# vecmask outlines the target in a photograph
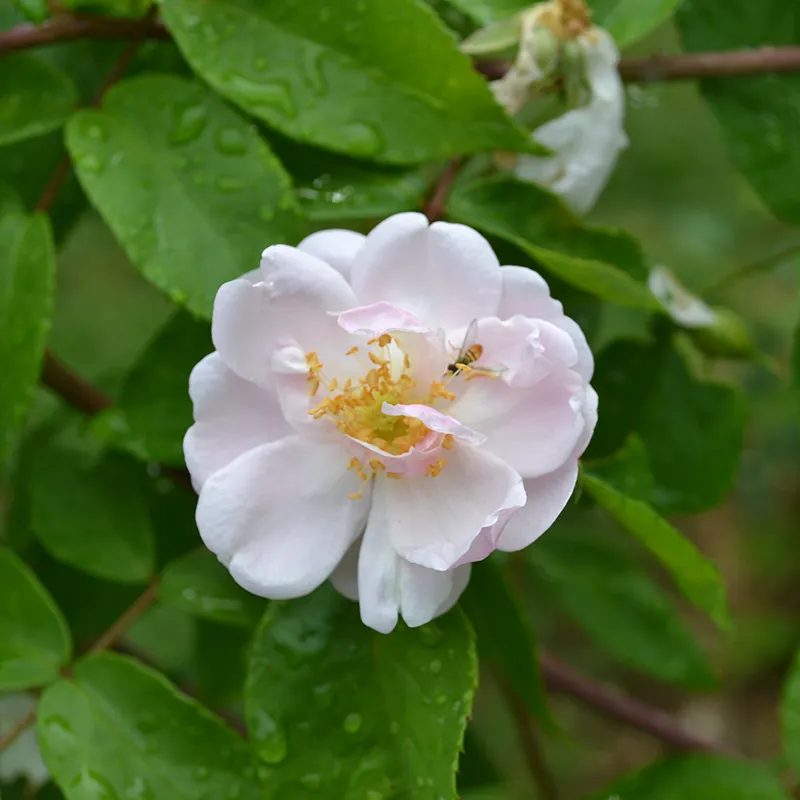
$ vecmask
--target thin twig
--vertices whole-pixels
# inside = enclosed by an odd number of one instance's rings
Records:
[[[620,695],[613,690],[573,670],[548,654],[540,652],[540,661],[542,672],[549,690],[574,697],[591,706],[606,716],[625,723],[656,738],[678,750],[709,752],[727,756],[737,756],[734,751],[722,744],[704,739],[687,731],[668,713],[648,706],[636,700]]]
[[[37,710],[35,709],[25,717],[17,722],[13,729],[0,740],[0,754],[6,749],[31,725],[35,722]]]
[[[431,194],[430,198],[423,209],[431,223],[441,218],[444,212],[447,199],[455,179],[464,162],[462,158],[452,158],[447,165],[437,181]]]
[[[34,48],[39,46],[85,39],[139,39],[143,37],[157,39],[169,39],[169,33],[163,25],[151,18],[143,20],[128,20],[103,17],[85,17],[69,15],[60,15],[38,26],[27,23],[20,24],[0,34],[0,54],[9,53]]]
[[[87,652],[92,655],[111,647],[144,612],[154,603],[157,597],[159,581],[155,576],[146,588],[126,610],[94,643]]]
[[[92,416],[110,407],[113,403],[105,394],[66,367],[49,349],[45,353],[41,375],[41,381],[72,406],[87,415]]]
[[[545,755],[541,746],[534,721],[517,692],[499,668],[490,663],[490,670],[504,697],[507,705],[513,716],[521,747],[525,756],[527,766],[533,780],[539,791],[539,796],[544,800],[559,800],[559,790],[548,764]]]
[[[716,294],[760,272],[767,270],[783,260],[800,253],[800,242],[778,252],[739,267],[711,283],[701,291],[702,295]]]

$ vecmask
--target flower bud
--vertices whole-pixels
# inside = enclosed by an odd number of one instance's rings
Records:
[[[737,314],[726,308],[714,308],[715,323],[707,327],[697,328],[690,330],[691,338],[700,351],[712,358],[748,359],[758,356],[758,351],[753,341],[750,333],[743,321]]]

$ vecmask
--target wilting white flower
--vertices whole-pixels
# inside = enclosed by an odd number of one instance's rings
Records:
[[[35,786],[41,785],[49,781],[49,773],[43,762],[37,740],[35,727],[29,726],[0,754],[0,782],[11,782],[22,777]],[[38,703],[37,699],[25,693],[15,693],[0,697],[0,741],[11,732],[18,723],[34,711]]]
[[[549,59],[553,38],[570,45],[570,56],[565,68],[571,81],[583,85],[578,106],[534,129],[532,137],[552,153],[546,156],[518,155],[515,160],[514,173],[519,179],[541,185],[558,195],[577,213],[585,213],[592,208],[611,175],[620,152],[629,143],[624,131],[625,91],[617,69],[619,53],[612,37],[603,29],[573,20],[573,26],[564,23],[565,8],[574,5],[563,0],[553,0],[533,8],[522,20],[519,55],[506,76],[491,85],[499,102],[515,114],[530,99],[529,88],[548,74],[543,69],[542,43],[548,48],[544,58]]]
[[[411,627],[422,624],[451,608],[467,584],[471,563],[494,551],[523,549],[550,527],[569,499],[577,479],[578,462],[596,423],[597,396],[589,385],[594,361],[579,326],[565,315],[539,274],[518,266],[501,267],[486,239],[467,226],[429,221],[421,214],[406,212],[386,219],[367,236],[336,229],[312,234],[296,248],[278,245],[265,249],[259,270],[221,286],[215,301],[212,335],[216,351],[197,364],[189,380],[195,420],[184,441],[187,464],[200,495],[196,517],[202,538],[243,587],[271,599],[307,595],[329,577],[343,594],[359,600],[363,622],[381,632],[393,630],[399,613]]]
[[[648,278],[648,287],[652,293],[674,321],[686,328],[704,328],[714,326],[718,319],[718,313],[711,308],[699,298],[689,292],[668,269],[662,266],[656,266],[651,271]]]

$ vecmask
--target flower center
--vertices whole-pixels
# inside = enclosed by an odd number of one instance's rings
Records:
[[[374,349],[367,351],[368,363],[366,373],[355,381],[349,379],[340,387],[337,378],[328,380],[323,373],[324,368],[315,352],[305,354],[309,369],[308,379],[311,396],[315,396],[323,385],[330,393],[315,407],[308,412],[316,419],[330,418],[342,433],[393,455],[403,455],[433,432],[418,419],[406,416],[389,416],[383,412],[383,404],[423,402],[430,405],[437,399],[452,401],[456,396],[445,388],[445,382],[433,381],[425,393],[419,389],[412,375],[409,356],[403,352],[390,334],[384,334],[367,342]],[[354,347],[345,354],[354,357],[359,353],[359,347]]]

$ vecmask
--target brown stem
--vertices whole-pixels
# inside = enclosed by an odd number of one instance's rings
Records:
[[[112,647],[115,643],[127,630],[156,600],[159,581],[155,576],[148,586],[125,611],[94,643],[88,650],[88,654],[94,654]]]
[[[0,754],[11,745],[29,726],[35,722],[36,716],[36,708],[27,715],[27,716],[20,720],[8,734],[0,740]]]
[[[169,39],[169,33],[163,25],[151,18],[143,20],[128,20],[99,17],[84,17],[69,15],[59,15],[39,26],[24,23],[0,33],[0,54],[13,52],[50,44],[66,42],[83,39],[138,39],[142,38]]]
[[[675,719],[665,712],[648,706],[636,700],[619,695],[615,691],[580,674],[546,653],[540,652],[541,669],[549,690],[576,698],[608,717],[625,723],[658,739],[672,747],[680,750],[709,752],[727,756],[736,756],[734,751],[722,744],[704,739],[683,729]]]
[[[501,691],[504,696],[506,703],[513,716],[521,747],[525,756],[527,766],[533,780],[538,789],[538,796],[543,800],[559,800],[559,790],[548,764],[539,739],[534,721],[518,694],[499,668],[494,665],[490,665],[491,672]]]
[[[112,406],[111,400],[99,390],[66,367],[49,349],[45,353],[41,375],[41,381],[73,407],[87,415],[92,416]]]
[[[434,186],[429,200],[425,204],[423,209],[430,222],[434,222],[442,217],[448,196],[456,177],[464,162],[462,158],[453,158],[447,165]]]

